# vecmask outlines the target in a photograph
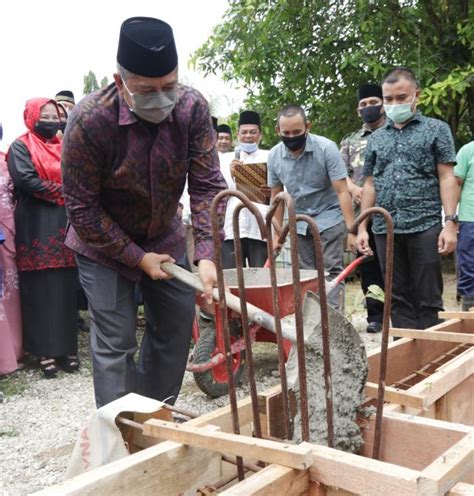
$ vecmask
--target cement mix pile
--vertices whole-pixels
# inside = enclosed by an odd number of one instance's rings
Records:
[[[340,313],[329,306],[329,325],[332,378],[334,440],[334,447],[343,451],[356,453],[360,451],[363,442],[359,427],[356,422],[357,411],[364,399],[364,387],[367,379],[368,365],[365,347],[358,333],[350,322]],[[308,292],[304,300],[303,313],[305,333],[310,329],[314,330],[305,348],[306,356],[310,441],[317,444],[327,445],[327,430],[325,389],[319,302],[319,298],[314,294]],[[298,368],[296,346],[293,346],[287,362],[288,388],[295,392],[297,403],[297,412],[294,422],[294,442],[301,442],[301,420],[299,396]]]

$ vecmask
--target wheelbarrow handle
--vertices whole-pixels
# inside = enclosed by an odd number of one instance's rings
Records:
[[[372,257],[368,255],[362,255],[354,260],[348,265],[344,269],[337,277],[330,281],[326,281],[326,290],[327,294],[331,293],[339,283],[345,279],[349,275],[360,265],[370,258]]]
[[[170,262],[165,262],[161,264],[161,269],[165,272],[191,287],[200,292],[205,292],[200,278],[196,275]],[[276,332],[275,329],[274,316],[250,303],[246,303],[248,317],[250,321],[274,333]],[[227,307],[241,315],[240,298],[231,293],[226,291],[225,296]],[[283,337],[293,342],[296,342],[296,334],[293,326],[285,325],[282,321],[282,333]],[[217,288],[214,288],[212,293],[214,300],[219,301],[219,293]],[[305,342],[310,336],[305,335]]]

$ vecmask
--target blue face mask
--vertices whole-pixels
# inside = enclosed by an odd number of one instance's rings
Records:
[[[411,109],[416,97],[416,92],[414,96],[410,103],[403,104],[387,105],[384,104],[384,109],[387,116],[390,119],[396,124],[400,124],[405,122],[412,118],[416,111]]]
[[[258,147],[258,144],[256,143],[244,143],[240,142],[239,144],[239,148],[243,151],[249,154],[254,152],[257,151]]]

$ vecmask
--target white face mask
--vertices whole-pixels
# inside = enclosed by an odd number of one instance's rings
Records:
[[[144,95],[132,93],[129,89],[124,80],[122,80],[124,86],[132,100],[132,107],[129,107],[131,111],[144,120],[157,124],[166,119],[171,113],[176,104],[178,98],[177,93],[177,88],[148,94]]]
[[[255,152],[258,148],[258,143],[247,143],[239,142],[239,146],[241,150],[249,154]]]
[[[415,113],[416,109],[412,111],[411,108],[416,98],[416,92],[414,96],[410,103],[390,105],[384,105],[384,109],[387,116],[390,119],[395,123],[400,124],[410,119]]]

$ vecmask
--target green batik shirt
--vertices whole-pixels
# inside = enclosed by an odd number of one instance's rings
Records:
[[[374,131],[368,140],[365,156],[363,176],[373,176],[376,195],[376,206],[384,208],[392,215],[395,233],[406,234],[424,231],[441,222],[441,200],[437,164],[455,164],[456,158],[452,134],[448,125],[443,121],[423,116],[419,111],[402,129],[395,128],[393,122],[388,118],[385,126]],[[385,220],[377,214],[373,219],[372,229],[375,234],[386,234]]]
[[[362,186],[363,182],[363,171],[365,151],[368,138],[372,132],[364,126],[362,128],[344,138],[341,143],[340,152],[343,160],[347,168],[348,174],[352,181],[359,186]]]

